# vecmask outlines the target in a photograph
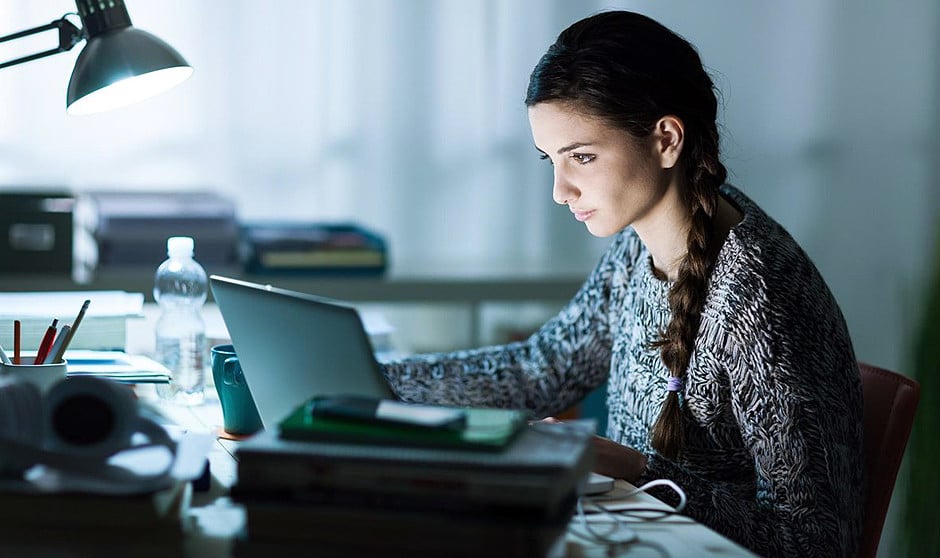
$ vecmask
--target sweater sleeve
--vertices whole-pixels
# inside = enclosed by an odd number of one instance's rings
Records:
[[[736,340],[738,358],[725,358],[731,390],[731,407],[745,450],[754,464],[754,482],[715,478],[703,467],[690,467],[652,454],[640,483],[656,478],[670,478],[686,491],[688,500],[687,514],[764,556],[854,556],[860,531],[862,502],[861,391],[856,361],[837,309],[832,320],[803,325],[807,330],[781,338],[779,331],[795,331],[798,322],[780,314],[752,330],[739,323],[737,332],[752,333]]]
[[[418,355],[383,364],[384,375],[397,396],[404,401],[451,405],[529,409],[539,417],[561,412],[576,403],[608,377],[611,357],[611,335],[608,319],[612,273],[622,260],[622,239],[613,244],[573,298],[562,310],[525,341],[464,351]]]

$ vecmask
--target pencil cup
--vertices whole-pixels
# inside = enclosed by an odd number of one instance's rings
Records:
[[[211,348],[211,363],[214,383],[219,396],[223,414],[223,423],[226,433],[238,435],[249,435],[260,431],[263,427],[262,422],[246,381],[238,358],[232,344],[226,345],[217,345]]]
[[[44,396],[53,385],[66,378],[67,362],[53,363],[48,363],[37,365],[33,364],[35,356],[22,356],[20,364],[8,364],[0,362],[0,376],[4,377],[8,376],[31,383],[37,386]]]

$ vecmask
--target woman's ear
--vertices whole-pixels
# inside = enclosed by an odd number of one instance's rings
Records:
[[[655,154],[659,157],[662,168],[667,169],[673,168],[678,162],[682,151],[684,138],[684,124],[680,118],[672,115],[668,115],[659,119],[656,124],[653,133]]]

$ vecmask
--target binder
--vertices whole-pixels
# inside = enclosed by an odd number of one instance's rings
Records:
[[[4,262],[0,270],[0,274],[15,273],[47,274],[68,277],[73,270],[75,197],[65,189],[42,190],[24,189],[11,192],[0,192],[0,262]]]

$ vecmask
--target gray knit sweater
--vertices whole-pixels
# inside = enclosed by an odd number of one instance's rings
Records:
[[[722,193],[743,212],[743,220],[732,229],[721,249],[711,278],[700,327],[681,399],[686,437],[678,460],[663,459],[649,446],[649,433],[664,401],[668,373],[657,351],[649,347],[671,317],[666,297],[670,285],[653,275],[650,255],[631,227],[620,232],[575,297],[525,342],[443,354],[420,355],[382,365],[388,382],[402,400],[454,405],[526,408],[541,416],[556,414],[573,405],[606,380],[608,384],[608,438],[646,453],[650,461],[639,483],[658,478],[671,478],[688,493],[687,514],[762,555],[823,556],[855,556],[863,510],[862,401],[857,365],[843,316],[819,272],[789,234],[735,187],[725,186]]]

